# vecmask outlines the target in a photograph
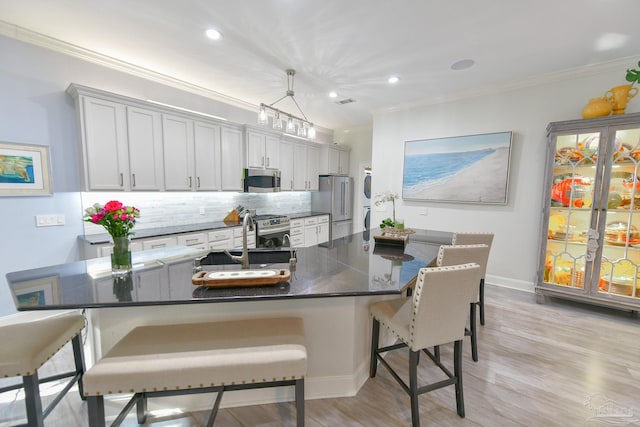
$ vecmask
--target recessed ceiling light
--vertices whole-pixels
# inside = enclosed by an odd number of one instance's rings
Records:
[[[388,82],[392,84],[394,84],[398,82],[399,81],[399,77],[397,76],[392,76],[388,78]]]
[[[205,31],[205,35],[210,39],[214,40],[218,40],[222,38],[222,34],[217,30],[213,29],[209,29]]]
[[[331,98],[335,98],[337,97],[337,93],[334,91],[333,91],[329,93],[329,97]]]
[[[456,62],[452,64],[450,68],[453,70],[463,70],[471,68],[474,65],[475,61],[471,59],[464,59]]]

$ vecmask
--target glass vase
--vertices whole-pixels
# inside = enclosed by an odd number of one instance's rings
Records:
[[[113,243],[113,251],[111,255],[112,276],[121,277],[132,271],[132,259],[130,247],[130,240],[128,236],[121,237],[112,237]]]

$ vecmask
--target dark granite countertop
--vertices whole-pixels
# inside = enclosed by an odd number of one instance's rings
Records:
[[[78,308],[164,305],[294,298],[316,298],[370,295],[398,294],[415,279],[420,268],[426,267],[435,260],[440,244],[449,244],[453,233],[437,231],[416,230],[404,249],[377,245],[367,234],[359,233],[336,240],[327,245],[296,249],[297,265],[289,281],[275,285],[223,288],[210,288],[192,285],[193,260],[210,252],[184,247],[175,247],[133,253],[133,272],[125,279],[114,279],[111,275],[109,258],[100,258],[10,273],[6,277],[19,310],[61,309]],[[222,270],[239,269],[239,264],[219,266],[205,266],[204,270]],[[288,264],[271,264],[270,268],[290,268]],[[377,234],[377,228],[370,233]]]

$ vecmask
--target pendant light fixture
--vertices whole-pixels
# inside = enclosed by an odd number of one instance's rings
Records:
[[[293,90],[294,82],[295,70],[291,69],[286,69],[287,79],[287,90],[284,96],[270,104],[261,103],[258,115],[258,124],[268,125],[269,117],[269,111],[273,114],[272,125],[273,129],[283,130],[283,125],[280,113],[284,114],[287,118],[287,123],[284,130],[288,133],[307,138],[314,139],[316,134],[314,125],[307,118],[295,99]],[[299,117],[290,113],[279,110],[273,106],[288,97],[290,97],[303,117]]]

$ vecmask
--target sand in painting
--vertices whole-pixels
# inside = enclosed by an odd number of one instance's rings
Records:
[[[435,183],[429,183],[419,184],[403,190],[403,197],[413,199],[430,199],[437,200],[494,203],[503,203],[505,199],[506,184],[508,171],[506,167],[508,163],[509,148],[504,147],[496,150],[495,152],[453,175],[442,179]]]

